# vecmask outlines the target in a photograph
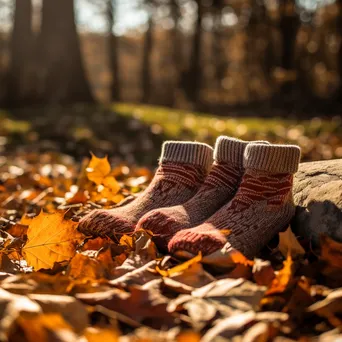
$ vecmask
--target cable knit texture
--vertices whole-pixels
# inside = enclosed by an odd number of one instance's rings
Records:
[[[232,199],[240,183],[243,173],[243,159],[244,151],[248,143],[237,139],[222,136],[217,139],[214,151],[214,163],[212,168],[204,183],[195,196],[183,204],[167,208],[160,208],[149,212],[140,219],[137,225],[137,230],[142,228],[152,231],[154,235],[154,241],[161,250],[167,249],[168,243],[174,234],[183,229],[193,227],[202,223],[217,211],[223,205]]]
[[[159,166],[153,179],[149,186],[132,202],[122,207],[116,208],[109,210],[95,210],[91,212],[82,219],[79,224],[79,230],[87,235],[98,236],[108,236],[115,240],[119,240],[123,234],[128,234],[133,232],[136,224],[141,217],[146,213],[156,208],[171,206],[186,202],[196,193],[205,178],[212,161],[212,156],[213,150],[209,145],[198,143],[188,142],[175,142],[167,141],[163,146]]]
[[[298,146],[284,145],[273,145],[251,144],[246,147],[244,158],[244,166],[246,170],[239,188],[233,200],[220,209],[204,223],[195,227],[178,232],[170,241],[168,247],[170,251],[183,250],[196,254],[200,251],[204,254],[209,254],[223,247],[228,241],[233,249],[237,249],[249,258],[253,258],[269,241],[276,234],[288,225],[295,212],[292,195],[293,173],[297,170],[300,157],[300,150]],[[230,230],[230,234],[226,236],[226,230]],[[220,233],[224,230],[224,234]]]

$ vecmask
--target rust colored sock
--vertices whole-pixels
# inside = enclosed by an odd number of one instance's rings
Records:
[[[289,223],[295,212],[292,195],[293,174],[297,171],[300,157],[300,150],[298,146],[284,145],[273,145],[251,144],[246,147],[244,159],[245,172],[238,190],[233,200],[220,209],[204,223],[195,227],[180,231],[170,240],[168,247],[171,253],[181,249],[196,255],[200,251],[204,254],[209,254],[221,248],[228,242],[232,248],[241,251],[247,258],[252,258],[280,231]],[[224,230],[232,231],[228,236],[220,232]]]
[[[195,142],[180,142],[168,141],[163,144],[162,152],[157,171],[150,185],[132,202],[125,206],[108,210],[95,210],[91,212],[82,219],[79,224],[79,230],[87,235],[100,236],[108,236],[117,240],[124,234],[132,233],[138,220],[147,212],[160,207],[166,207],[175,205],[186,202],[195,194],[205,178],[212,161],[212,148],[208,145]]]
[[[152,210],[143,216],[138,222],[136,230],[142,228],[154,232],[154,240],[158,247],[163,250],[167,249],[168,243],[174,234],[181,230],[199,225],[215,213],[219,208],[232,199],[238,188],[243,174],[243,155],[248,142],[243,141],[233,138],[222,136],[216,140],[214,152],[214,163],[205,181],[196,194],[186,203],[171,207]]]

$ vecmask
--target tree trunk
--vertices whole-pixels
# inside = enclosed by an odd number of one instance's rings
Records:
[[[193,38],[193,42],[192,49],[188,71],[183,75],[183,82],[186,93],[189,99],[195,103],[199,102],[199,98],[201,86],[201,76],[202,72],[201,67],[201,59],[202,37],[202,30],[203,12],[203,8],[201,0],[196,0],[197,5],[198,9],[197,16],[195,31]]]
[[[340,44],[339,57],[339,72],[340,84],[339,89],[337,92],[338,100],[341,104],[342,100],[342,44]],[[339,13],[338,20],[339,26],[338,24],[340,36],[342,35],[342,0],[339,0],[338,2],[339,8]]]
[[[81,102],[93,102],[93,97],[86,76],[80,49],[80,44],[76,28],[74,17],[74,2],[71,0],[43,0],[41,33],[39,39],[39,57],[41,61],[40,74],[40,79],[41,101],[48,104],[57,104]]]
[[[177,0],[171,0],[171,16],[174,22],[174,26],[170,33],[170,37],[172,44],[173,51],[172,52],[172,61],[174,69],[175,75],[175,80],[173,84],[174,86],[170,94],[169,106],[172,107],[175,105],[176,101],[177,91],[180,84],[180,78],[182,71],[182,43],[181,36],[179,33],[179,20],[181,15]]]
[[[280,27],[282,39],[282,51],[281,66],[286,72],[295,71],[296,69],[296,61],[295,57],[296,41],[298,30],[300,26],[300,21],[295,9],[295,1],[291,0],[283,0],[281,8],[281,14]],[[282,92],[287,94],[293,91],[293,82],[285,82],[282,88]]]
[[[8,77],[7,98],[9,107],[25,105],[31,100],[32,80],[33,37],[32,24],[32,5],[31,0],[16,0],[15,4],[14,23],[11,39],[11,56]]]
[[[109,42],[109,60],[111,73],[112,77],[111,90],[111,100],[118,101],[120,100],[121,90],[121,86],[119,68],[119,39],[113,31],[113,27],[115,23],[116,12],[117,6],[117,0],[108,0],[108,22],[109,28],[108,32]]]
[[[318,245],[320,235],[324,233],[337,240],[342,241],[342,159],[334,160],[304,163],[300,164],[299,170],[295,176],[294,188],[293,190],[295,203],[297,206],[296,214],[292,225],[295,232],[311,241],[313,245]]]
[[[142,103],[148,103],[150,100],[152,82],[151,75],[151,58],[153,46],[153,17],[152,13],[149,13],[148,28],[145,35],[143,51],[141,84],[142,84]]]
[[[214,18],[214,23],[215,21],[214,27],[212,33],[212,48],[213,60],[215,71],[215,77],[214,81],[217,89],[220,89],[223,76],[225,75],[226,67],[226,60],[223,55],[222,59],[222,50],[221,43],[222,45],[221,28],[221,14],[222,8],[217,8],[219,9],[215,9]]]

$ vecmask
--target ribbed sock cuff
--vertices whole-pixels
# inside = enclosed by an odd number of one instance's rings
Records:
[[[234,164],[243,167],[244,153],[245,149],[249,143],[257,144],[264,144],[268,145],[271,144],[267,141],[257,141],[249,142],[234,138],[225,136],[221,136],[217,138],[214,151],[214,160],[217,162],[222,162]]]
[[[295,173],[298,169],[301,154],[299,146],[293,145],[281,145],[271,144],[267,145],[263,144],[252,143],[247,146],[244,155],[244,167],[247,169],[253,169],[270,172],[277,173]]]
[[[198,165],[203,167],[207,170],[211,167],[213,160],[213,148],[207,144],[196,142],[167,141],[163,143],[162,149],[161,156],[159,160],[159,164],[166,162],[182,163]]]
[[[232,164],[243,167],[243,159],[244,151],[249,142],[240,140],[235,138],[225,136],[221,136],[217,138],[214,150],[214,160],[217,162],[231,163]]]

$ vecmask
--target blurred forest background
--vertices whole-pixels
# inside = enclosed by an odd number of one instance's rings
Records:
[[[64,150],[71,144],[82,154],[89,148],[112,153],[115,143],[102,138],[119,126],[116,143],[122,143],[128,137],[135,139],[135,147],[125,147],[119,154],[129,156],[132,150],[149,151],[172,131],[175,122],[183,126],[176,131],[178,138],[197,138],[211,143],[218,134],[231,134],[247,139],[262,137],[279,142],[292,140],[307,148],[303,155],[307,159],[342,157],[341,141],[342,79],[342,1],[325,0],[59,0],[0,0],[0,105],[6,112],[34,124],[33,131],[41,136],[49,134],[54,137],[64,134]],[[167,113],[153,107],[123,106],[112,103],[144,104],[186,110]],[[257,117],[262,128],[257,134],[251,121],[230,121],[232,117]],[[198,122],[202,116],[188,111],[209,112],[218,116],[210,121],[209,116],[200,128]],[[74,146],[80,140],[88,140],[82,147]],[[109,131],[95,132],[98,125]],[[65,135],[72,127],[72,139]],[[11,126],[7,117],[2,126]],[[130,130],[130,134],[123,132],[125,124]],[[29,141],[37,139],[36,135],[30,134]],[[284,121],[274,122],[273,117],[279,117]],[[46,148],[50,149],[54,142],[49,141]],[[151,143],[141,143],[145,138]]]

